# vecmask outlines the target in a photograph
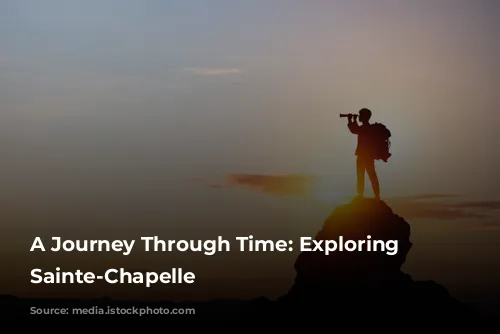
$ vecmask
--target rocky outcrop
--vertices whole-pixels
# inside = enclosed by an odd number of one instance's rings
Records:
[[[472,319],[468,309],[449,295],[445,288],[431,281],[417,282],[400,270],[412,245],[410,238],[410,226],[404,219],[393,212],[389,206],[380,200],[367,199],[354,199],[351,203],[337,207],[327,219],[315,238],[323,246],[328,242],[337,248],[328,255],[321,251],[302,252],[295,263],[296,275],[295,283],[287,294],[278,301],[288,315],[296,314],[303,318],[307,315],[316,316],[320,313],[328,313],[332,317],[340,319],[356,314],[365,318],[372,316],[396,315],[405,319]]]

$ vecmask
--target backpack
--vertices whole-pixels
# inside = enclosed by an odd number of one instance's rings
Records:
[[[373,149],[374,159],[377,160],[383,160],[385,163],[392,155],[389,151],[391,144],[389,138],[391,137],[391,133],[386,126],[380,123],[375,123],[371,125],[371,137],[374,150]]]

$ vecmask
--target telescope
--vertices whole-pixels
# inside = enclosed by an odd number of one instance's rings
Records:
[[[349,113],[350,114],[340,114],[340,118],[353,117],[355,118],[359,116],[357,114],[353,114]]]

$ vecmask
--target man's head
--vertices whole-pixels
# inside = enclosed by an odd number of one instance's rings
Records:
[[[362,123],[369,123],[370,117],[371,119],[371,114],[372,114],[370,110],[366,108],[364,108],[359,111],[359,121]]]

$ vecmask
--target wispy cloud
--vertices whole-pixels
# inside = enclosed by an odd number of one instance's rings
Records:
[[[226,189],[238,187],[260,192],[276,196],[300,196],[309,195],[316,178],[308,175],[269,175],[247,174],[230,174],[222,184],[211,183],[202,178],[198,177],[189,178],[188,181],[191,182],[202,183],[204,187],[218,189]]]
[[[188,72],[195,75],[208,76],[215,76],[236,75],[240,75],[244,73],[245,71],[239,68],[185,68],[184,71]]]
[[[271,175],[239,174],[233,174],[228,176],[228,184],[234,186],[241,186],[260,191],[264,193],[275,195],[290,195],[294,196],[301,195],[306,195],[310,193],[312,183],[316,181],[316,178],[308,175],[281,175],[279,176]]]
[[[456,195],[448,194],[428,193],[424,194],[420,194],[408,196],[407,196],[398,197],[402,199],[415,200],[423,200],[440,199],[451,198],[456,197]]]
[[[489,217],[494,207],[500,205],[500,202],[492,202],[476,201],[464,202],[445,200],[449,196],[443,196],[442,198],[408,197],[397,197],[385,199],[395,212],[407,219],[432,219],[445,220],[468,219],[472,218],[479,219],[483,219]]]

